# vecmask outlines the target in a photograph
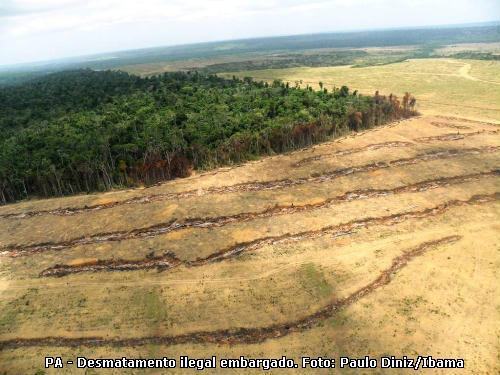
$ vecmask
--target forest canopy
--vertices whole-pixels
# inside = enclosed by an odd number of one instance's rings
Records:
[[[76,70],[56,73],[15,86],[0,88],[0,202],[4,203],[32,196],[55,196],[84,192],[108,190],[114,187],[147,184],[188,175],[192,168],[207,168],[244,161],[260,155],[277,153],[319,142],[330,137],[379,125],[398,118],[414,115],[415,99],[408,94],[399,100],[394,96],[361,96],[344,86],[331,90],[314,91],[310,88],[276,81],[272,83],[254,82],[251,78],[226,80],[216,76],[197,73],[170,73],[144,78],[117,71]]]

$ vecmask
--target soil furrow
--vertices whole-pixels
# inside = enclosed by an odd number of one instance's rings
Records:
[[[448,236],[436,240],[425,242],[393,259],[391,266],[380,273],[378,277],[368,284],[362,287],[347,297],[334,300],[316,312],[296,320],[263,327],[225,329],[213,331],[203,331],[170,336],[153,336],[129,338],[79,337],[53,337],[31,338],[19,338],[0,341],[0,350],[13,349],[25,347],[98,347],[102,346],[121,347],[141,346],[151,344],[161,345],[196,344],[202,343],[227,345],[260,343],[269,339],[281,338],[290,334],[311,329],[340,310],[349,306],[380,288],[390,283],[396,273],[402,269],[413,259],[436,247],[458,241],[461,236]]]
[[[154,269],[161,271],[173,268],[183,263],[182,261],[175,257],[175,254],[167,253],[161,256],[151,256],[144,259],[136,260],[126,260],[122,259],[112,260],[102,260],[90,261],[84,264],[72,265],[57,264],[42,271],[39,276],[42,277],[61,277],[70,274],[89,272],[112,271],[128,271]]]
[[[130,231],[121,231],[101,233],[92,236],[80,237],[66,241],[41,243],[26,246],[20,245],[13,245],[3,248],[0,255],[7,255],[13,257],[53,250],[61,250],[77,246],[105,242],[128,240],[138,238],[149,238],[187,228],[210,228],[221,227],[233,223],[241,223],[256,219],[308,211],[324,208],[336,203],[372,198],[408,192],[419,192],[427,190],[476,180],[500,175],[500,170],[493,170],[487,172],[428,180],[413,184],[398,187],[391,189],[368,189],[349,192],[314,204],[278,206],[272,207],[259,212],[250,212],[227,216],[188,219],[182,222],[174,221],[158,224],[148,227],[135,229]]]
[[[310,183],[316,183],[327,182],[340,177],[353,174],[373,171],[398,166],[410,165],[431,160],[458,157],[465,155],[497,152],[500,147],[492,146],[477,148],[451,149],[432,151],[419,154],[414,157],[398,159],[387,162],[379,162],[358,166],[343,168],[321,174],[308,177],[293,179],[286,179],[263,182],[249,182],[228,186],[218,187],[214,187],[203,190],[193,190],[177,193],[156,194],[152,195],[131,198],[126,200],[77,208],[66,208],[50,210],[42,210],[23,213],[15,213],[0,215],[0,218],[13,218],[18,219],[44,215],[55,215],[66,216],[112,208],[118,206],[132,204],[142,204],[160,201],[180,199],[211,194],[219,194],[280,189]]]
[[[272,236],[238,244],[211,254],[206,257],[191,261],[181,261],[172,254],[168,254],[162,257],[132,261],[128,260],[99,260],[95,264],[73,265],[58,265],[45,269],[40,273],[40,277],[60,277],[70,274],[86,272],[113,271],[121,271],[156,268],[161,271],[182,265],[189,267],[197,267],[235,257],[244,252],[248,252],[268,245],[312,239],[327,235],[337,237],[350,234],[359,229],[375,225],[390,225],[415,218],[419,219],[438,215],[452,207],[470,204],[475,204],[495,200],[500,198],[498,194],[488,196],[475,196],[467,201],[452,201],[424,210],[407,212],[379,217],[372,217],[359,220],[354,220],[347,223],[325,227],[318,230],[305,231],[295,234],[286,234],[279,236]],[[439,186],[434,181],[425,183],[406,186],[395,189],[392,191],[422,191],[420,190]],[[468,180],[479,177],[476,175],[471,175]],[[358,197],[357,193],[353,193],[352,197]],[[348,193],[342,197],[350,197]],[[169,266],[164,266],[166,261]]]
[[[471,129],[470,127],[463,125],[454,124],[443,122],[439,122],[433,121],[435,122],[431,122],[430,124],[436,127],[443,128],[447,128],[458,129],[462,130]]]
[[[436,115],[435,117],[440,118],[445,120],[456,121],[462,122],[469,123],[484,125],[488,125],[499,126],[499,124],[490,122],[475,120],[464,118],[459,117],[449,116]]]
[[[306,231],[295,234],[286,234],[279,236],[275,236],[267,237],[236,245],[212,254],[207,257],[190,262],[188,264],[197,266],[213,262],[217,262],[237,255],[244,252],[252,251],[267,245],[271,245],[289,242],[294,242],[329,235],[336,237],[351,233],[356,230],[375,225],[393,225],[411,219],[420,219],[435,216],[443,213],[453,207],[475,204],[479,204],[499,200],[500,198],[500,191],[490,195],[476,195],[465,201],[457,200],[449,201],[431,208],[415,211],[411,211],[379,217],[371,217],[359,220],[354,220],[347,223],[325,227],[318,230],[314,230]]]
[[[410,142],[398,142],[400,141],[386,142],[377,144],[373,144],[362,147],[339,151],[331,154],[324,154],[312,156],[301,160],[291,165],[293,167],[299,167],[307,163],[327,158],[331,158],[337,156],[341,156],[371,150],[376,150],[382,148],[386,148],[409,147],[415,145],[415,143],[426,143],[434,141],[452,141],[464,139],[467,137],[475,136],[479,134],[487,134],[491,135],[498,134],[499,130],[490,131],[482,130],[481,131],[464,133],[452,133],[435,136],[417,138]]]
[[[306,164],[312,161],[316,161],[321,159],[326,156],[330,157],[337,156],[343,156],[370,150],[375,150],[383,148],[411,147],[415,144],[411,142],[391,141],[393,142],[387,142],[375,144],[372,144],[362,147],[338,151],[331,154],[325,155],[318,155],[305,158],[291,165],[294,167],[298,167],[302,165]]]
[[[480,134],[484,134],[493,135],[498,134],[499,130],[491,131],[482,130],[477,132],[457,133],[453,133],[434,136],[425,137],[417,138],[416,141],[424,143],[434,141],[452,141],[464,139],[467,137],[474,136]]]

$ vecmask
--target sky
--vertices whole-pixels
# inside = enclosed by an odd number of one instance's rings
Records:
[[[493,21],[500,20],[500,0],[0,0],[0,65],[14,64],[130,49],[265,36],[397,27],[407,27]]]

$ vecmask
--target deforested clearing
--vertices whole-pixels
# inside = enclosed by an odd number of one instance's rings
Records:
[[[348,353],[353,357],[418,354],[461,359],[478,373],[496,373],[499,369],[494,348],[498,348],[499,297],[497,287],[499,261],[498,243],[500,186],[498,125],[491,121],[452,116],[428,114],[386,125],[306,148],[143,188],[43,200],[31,200],[0,207],[0,360],[3,369],[13,373],[34,373],[47,354],[70,356],[77,352],[91,358],[152,357],[178,357],[180,353],[196,357],[266,357],[337,356]]]

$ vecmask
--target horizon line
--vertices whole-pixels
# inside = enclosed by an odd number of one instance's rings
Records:
[[[324,31],[307,33],[285,34],[279,34],[263,36],[254,36],[232,39],[221,39],[193,42],[189,43],[157,45],[127,49],[113,50],[81,55],[72,55],[52,59],[28,61],[10,64],[0,64],[0,72],[5,72],[17,67],[41,67],[45,65],[84,62],[79,60],[102,57],[108,54],[117,54],[129,52],[152,50],[156,49],[195,46],[207,44],[223,43],[264,39],[281,38],[299,36],[308,36],[330,34],[357,33],[373,31],[395,30],[411,30],[440,28],[473,27],[500,26],[500,19],[492,21],[485,21],[450,24],[433,24],[413,26],[400,26],[373,28],[365,28],[347,29]],[[110,60],[117,57],[110,57],[102,60]],[[96,60],[90,60],[87,62],[93,62]],[[340,47],[344,49],[350,47]]]

